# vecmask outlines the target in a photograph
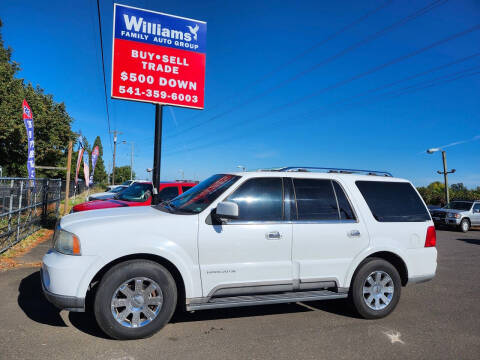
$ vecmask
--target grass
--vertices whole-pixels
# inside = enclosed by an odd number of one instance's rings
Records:
[[[77,194],[74,199],[74,197],[70,197],[67,212],[68,213],[72,207],[78,204],[85,202],[88,196],[95,193],[103,192],[104,190],[105,189],[99,186],[96,186],[80,194]],[[63,214],[63,209],[65,201],[66,200],[62,200],[60,206],[60,214]]]

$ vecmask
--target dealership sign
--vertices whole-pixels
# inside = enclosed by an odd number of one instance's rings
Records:
[[[157,103],[201,109],[204,108],[204,94],[206,51],[206,23],[204,22],[118,4],[114,4],[114,17],[111,96],[115,98]]]

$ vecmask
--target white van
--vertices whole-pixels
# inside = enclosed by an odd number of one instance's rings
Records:
[[[435,228],[425,204],[411,183],[382,172],[344,169],[289,168],[264,171],[217,174],[170,201],[152,207],[130,207],[74,213],[63,218],[55,232],[53,248],[44,255],[41,280],[46,297],[57,306],[72,311],[84,311],[91,302],[99,326],[110,336],[117,339],[131,339],[151,336],[168,322],[178,305],[189,311],[207,309],[341,298],[350,298],[359,314],[365,318],[380,318],[389,314],[398,303],[402,286],[434,278],[437,262]]]

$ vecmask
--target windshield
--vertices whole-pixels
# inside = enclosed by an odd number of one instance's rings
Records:
[[[118,193],[124,190],[127,187],[121,186],[119,186],[115,188],[109,191],[109,192],[114,193]]]
[[[114,198],[118,200],[142,202],[148,200],[152,193],[152,185],[148,183],[135,183],[128,187],[114,196]]]
[[[470,210],[473,204],[472,202],[454,201],[455,202],[450,202],[447,206],[443,207],[446,209],[463,210]]]
[[[162,203],[158,206],[161,208],[167,208],[172,211],[179,212],[192,213],[196,214],[201,212],[220,196],[224,192],[237,180],[240,178],[238,176],[222,174],[218,174],[210,177],[194,187],[173,199],[167,202]]]
[[[133,181],[131,180],[126,180],[128,181],[124,181],[121,185],[129,186]]]

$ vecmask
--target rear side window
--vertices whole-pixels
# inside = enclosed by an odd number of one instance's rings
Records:
[[[421,222],[430,220],[430,216],[420,198],[414,189],[411,184],[403,182],[362,181],[361,181],[356,181],[357,186],[367,203],[375,219],[380,222]]]
[[[348,200],[343,190],[339,184],[335,181],[332,181],[334,186],[335,191],[337,198],[339,210],[340,219],[343,220],[355,220],[355,216]]]
[[[298,220],[339,220],[339,215],[335,195],[331,180],[313,179],[300,179],[294,178],[293,180],[297,204]]]

